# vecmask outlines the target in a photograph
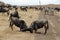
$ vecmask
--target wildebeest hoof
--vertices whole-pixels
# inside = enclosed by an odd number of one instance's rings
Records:
[[[30,31],[30,33],[34,33],[32,32]]]
[[[30,29],[30,33],[33,33],[32,29],[31,31]]]

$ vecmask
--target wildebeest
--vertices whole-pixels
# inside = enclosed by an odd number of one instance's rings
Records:
[[[10,16],[9,21],[11,18],[12,17],[17,17],[19,19],[20,18],[18,12],[16,8],[15,11],[16,12],[11,13]]]
[[[49,14],[49,8],[44,8],[45,15]]]
[[[43,7],[40,7],[39,10],[43,11]]]
[[[24,31],[30,31],[32,34],[34,29],[35,31],[36,33],[37,31],[37,29],[43,28],[44,26],[45,30],[44,34],[48,33],[47,32],[48,27],[49,28],[48,20],[46,19],[40,19],[42,20],[37,20],[32,22],[29,28],[21,30]]]
[[[59,13],[60,9],[60,8],[55,8],[55,11],[56,9]]]
[[[17,8],[17,6],[13,6],[13,8]]]
[[[5,13],[6,11],[8,16],[8,14],[9,9],[7,10],[1,7],[0,10],[0,12]]]
[[[9,4],[7,4],[7,8],[11,8],[12,6]]]
[[[20,7],[21,10],[26,11],[27,11],[27,8],[25,7]]]
[[[20,20],[16,17],[11,17],[9,28],[10,26],[13,32],[13,25],[14,25],[20,28],[20,32],[21,30],[22,29],[26,29],[27,28],[26,23],[24,20]]]
[[[54,15],[54,9],[49,7],[45,8],[44,9],[45,15]]]
[[[34,8],[37,10],[39,10],[39,8],[37,7]]]

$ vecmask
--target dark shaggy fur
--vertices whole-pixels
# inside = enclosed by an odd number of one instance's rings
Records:
[[[44,34],[48,33],[47,32],[48,27],[49,29],[48,20],[44,19],[40,20],[37,20],[32,22],[29,28],[21,30],[24,31],[30,31],[32,34],[34,29],[36,33],[37,31],[37,29],[43,28],[44,26],[45,30]]]
[[[20,32],[22,28],[23,29],[27,28],[26,24],[24,20],[20,20],[16,17],[11,17],[10,24],[11,29],[13,30],[13,25],[14,25],[20,28]]]

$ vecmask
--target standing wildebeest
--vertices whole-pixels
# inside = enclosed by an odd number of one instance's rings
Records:
[[[54,9],[49,7],[45,8],[44,9],[45,15],[54,15]]]
[[[48,14],[49,16],[49,8],[44,8],[45,15],[47,15]]]
[[[44,27],[45,29],[45,33],[44,34],[48,33],[47,32],[48,27],[49,29],[48,20],[44,19],[39,20],[41,21],[38,20],[31,23],[30,28],[32,31],[32,33],[34,29],[36,33],[38,31],[36,30]]]
[[[54,15],[54,8],[50,8],[50,15]]]
[[[60,9],[60,8],[55,8],[55,11],[56,9],[59,13]]]
[[[40,19],[42,20],[37,20],[32,22],[29,28],[21,30],[24,31],[30,31],[32,34],[34,29],[36,33],[38,31],[36,30],[44,27],[45,29],[45,33],[44,34],[48,33],[47,32],[48,27],[49,29],[48,20],[44,19]]]
[[[39,10],[43,11],[44,7],[40,7]]]
[[[37,7],[35,7],[35,10],[39,10],[39,8]]]
[[[0,12],[5,13],[6,11],[8,16],[8,14],[9,9],[7,10],[1,7],[0,10]]]
[[[27,7],[20,7],[21,10],[26,11],[27,11]]]
[[[17,17],[19,19],[20,18],[18,12],[16,8],[15,11],[16,12],[11,13],[10,16],[9,21],[11,18],[12,17]]]
[[[26,29],[27,28],[26,24],[24,20],[20,20],[16,17],[11,17],[10,24],[9,28],[10,26],[13,32],[13,25],[14,25],[20,28],[20,32],[22,28],[23,29]]]

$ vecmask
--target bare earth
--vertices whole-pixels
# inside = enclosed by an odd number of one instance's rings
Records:
[[[28,28],[32,21],[33,22],[35,20],[40,20],[42,18],[47,18],[49,22],[49,29],[46,35],[42,34],[44,33],[44,28],[40,29],[39,28],[37,32],[39,33],[31,33],[27,31],[28,32],[19,32],[19,27],[18,29],[15,25],[14,28],[13,32],[9,27],[9,20],[8,22],[9,17],[5,14],[6,15],[2,15],[0,12],[0,40],[60,40],[60,26],[59,28],[60,24],[60,12],[56,12],[54,15],[54,16],[49,15],[45,15],[43,14],[45,13],[38,10],[30,9],[29,8],[27,12],[23,11],[22,11],[19,9],[18,8],[19,16],[21,16],[21,19],[24,20],[25,20],[25,23],[26,21]],[[41,33],[40,34],[40,32],[41,32]]]

